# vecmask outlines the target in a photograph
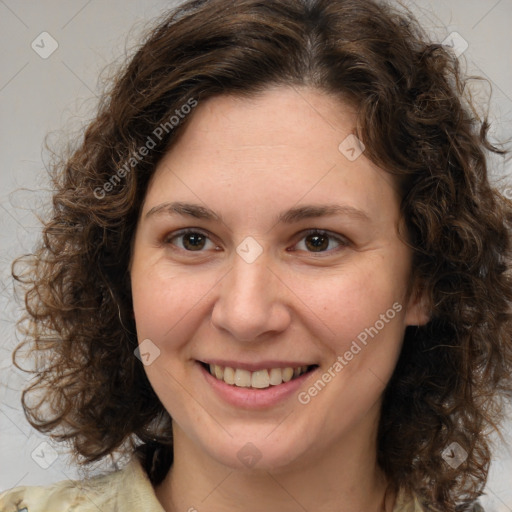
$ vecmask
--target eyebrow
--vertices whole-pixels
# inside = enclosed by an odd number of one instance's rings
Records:
[[[278,215],[276,223],[291,224],[306,219],[337,215],[341,215],[367,222],[371,220],[367,213],[362,210],[346,205],[329,204],[327,205],[307,205],[294,207]],[[156,215],[164,214],[188,216],[199,219],[217,221],[222,221],[222,217],[218,215],[212,210],[206,207],[192,203],[180,202],[166,202],[152,208],[146,213],[146,218]]]
[[[152,208],[147,212],[146,217],[147,218],[154,215],[161,214],[175,214],[184,216],[188,216],[200,219],[221,221],[221,218],[210,209],[202,206],[190,203],[180,202],[166,202]]]

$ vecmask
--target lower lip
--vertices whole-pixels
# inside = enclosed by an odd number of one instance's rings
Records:
[[[198,365],[207,382],[220,397],[226,402],[236,407],[250,409],[262,409],[274,406],[285,400],[296,393],[301,386],[317,369],[310,371],[294,379],[276,386],[260,389],[241,387],[230,385],[214,377],[199,363]]]

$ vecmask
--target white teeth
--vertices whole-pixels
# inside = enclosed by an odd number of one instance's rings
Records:
[[[293,376],[294,371],[293,368],[287,367],[282,370],[282,378],[284,382],[287,382],[291,380]]]
[[[235,372],[235,385],[239,387],[250,387],[251,385],[251,372],[248,371],[243,369],[236,369]],[[218,379],[221,380],[223,379]]]
[[[232,385],[235,384],[235,372],[233,368],[227,367],[224,370],[224,381],[227,383]]]
[[[219,380],[222,380],[228,384],[240,387],[250,387],[260,389],[268,388],[270,386],[276,386],[289,381],[293,378],[296,378],[307,371],[308,366],[279,368],[264,369],[252,372],[242,369],[236,369],[229,367],[224,367],[217,365],[209,364],[210,373]]]
[[[269,375],[267,369],[253,372],[251,378],[251,387],[256,388],[265,388],[269,387],[270,383]]]
[[[224,372],[221,366],[215,365],[214,369],[215,371],[215,375],[217,379],[222,380],[224,376]]]
[[[273,385],[278,385],[282,383],[283,382],[281,369],[279,368],[272,368],[270,371],[270,384]]]

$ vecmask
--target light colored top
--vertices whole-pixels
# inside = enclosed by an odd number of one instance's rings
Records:
[[[0,493],[0,512],[149,512],[165,512],[155,494],[154,490],[148,477],[138,460],[134,458],[124,469],[85,480],[67,480],[45,487],[31,486],[19,487]],[[403,493],[399,493],[393,512],[422,512],[422,509],[415,498],[406,497]]]

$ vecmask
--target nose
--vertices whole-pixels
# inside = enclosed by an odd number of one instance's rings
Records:
[[[218,294],[212,313],[211,319],[214,326],[218,329],[229,332],[236,340],[246,342],[262,340],[268,336],[274,336],[286,330],[291,320],[291,315],[286,299],[288,289],[269,265],[268,259],[263,253],[255,262],[249,263],[235,253],[232,268],[219,283]]]

